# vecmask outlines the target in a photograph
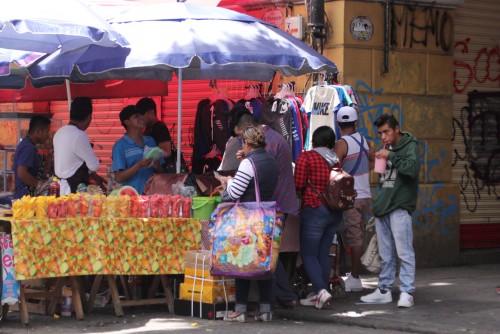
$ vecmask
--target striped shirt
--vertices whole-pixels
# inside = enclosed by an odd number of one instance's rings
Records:
[[[243,194],[247,188],[249,184],[253,179],[255,174],[251,162],[247,159],[241,160],[241,162],[237,172],[234,178],[229,180],[226,190],[222,193],[222,201],[234,201],[239,199]]]

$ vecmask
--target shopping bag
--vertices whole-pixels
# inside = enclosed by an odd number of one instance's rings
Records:
[[[214,230],[212,238],[211,271],[212,276],[224,276],[251,279],[271,279],[275,269],[279,253],[283,220],[283,216],[277,213],[279,210],[275,201],[261,202],[257,179],[255,175],[256,202],[230,202],[220,203],[211,215],[211,219],[214,223]]]
[[[381,272],[382,266],[381,260],[378,249],[377,235],[375,233],[370,240],[366,250],[361,258],[361,263],[364,268],[371,272],[376,274]],[[366,229],[368,230],[373,229],[375,224],[373,217],[367,225]]]

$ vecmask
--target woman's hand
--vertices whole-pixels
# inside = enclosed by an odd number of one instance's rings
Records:
[[[224,191],[225,190],[222,185],[221,186],[217,186],[214,190],[214,193],[219,193],[219,195],[223,195],[222,194]]]
[[[245,155],[244,150],[238,150],[236,153],[236,155],[237,159],[241,160],[245,158]]]

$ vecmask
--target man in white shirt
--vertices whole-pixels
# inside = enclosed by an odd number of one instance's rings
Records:
[[[349,292],[354,291],[362,291],[363,287],[360,277],[361,267],[361,258],[363,249],[364,231],[365,230],[364,221],[370,210],[372,199],[370,184],[370,171],[373,167],[374,159],[374,148],[370,146],[366,139],[357,130],[358,115],[355,109],[349,106],[345,106],[340,108],[337,114],[337,121],[340,128],[341,138],[335,143],[334,150],[338,157],[344,169],[354,177],[357,194],[353,208],[344,211],[343,217],[345,228],[344,240],[351,251],[351,273],[346,276],[345,283],[345,290]]]
[[[54,162],[55,174],[59,178],[60,188],[60,194],[65,195],[76,192],[77,187],[81,183],[88,185],[91,177],[100,187],[105,187],[106,181],[96,173],[99,167],[99,161],[93,150],[88,135],[84,132],[89,126],[92,120],[92,102],[90,98],[86,97],[78,97],[73,100],[70,110],[70,120],[68,124],[60,128],[55,134],[53,139],[54,151]]]

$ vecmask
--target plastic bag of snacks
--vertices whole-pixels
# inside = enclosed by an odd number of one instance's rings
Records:
[[[77,217],[78,215],[79,208],[80,204],[79,201],[80,195],[78,194],[71,194],[69,195],[68,195],[66,200],[67,204],[67,216],[73,218]]]
[[[39,219],[43,219],[47,218],[48,202],[48,200],[47,196],[40,196],[35,198],[35,214],[38,220]]]
[[[35,213],[35,198],[33,197],[27,196],[23,196],[21,199],[13,200],[12,204],[12,208],[13,214],[14,219],[31,219],[34,217]]]
[[[182,198],[180,195],[176,195],[171,197],[171,216],[172,218],[176,218],[180,217],[181,213],[182,203]]]
[[[191,208],[192,198],[190,197],[186,197],[181,200],[182,202],[182,217],[185,218],[190,218],[191,216]]]
[[[68,209],[67,196],[62,196],[58,198],[57,203],[57,217],[60,218],[67,218],[68,214]]]
[[[118,217],[122,218],[126,218],[130,217],[130,196],[128,195],[122,195],[117,198],[116,204],[116,208]]]
[[[87,193],[81,193],[80,196],[80,216],[83,217],[87,217],[89,213],[90,209],[91,195],[90,195]]]
[[[149,200],[149,196],[142,195],[144,196],[140,196],[138,211],[138,213],[137,217],[140,218],[147,218],[148,216]]]
[[[143,155],[144,159],[151,159],[154,161],[158,161],[167,154],[167,153],[160,148],[158,147],[149,147],[146,145],[144,149],[144,151]]]
[[[106,205],[107,201],[106,200],[106,196],[99,194],[96,194],[92,195],[92,202],[91,200],[92,206],[92,211],[93,217],[99,218],[100,216],[105,217],[107,214]]]
[[[139,203],[141,199],[140,196],[132,196],[130,199],[130,217],[136,218],[138,217]]]
[[[150,204],[150,217],[157,218],[159,217],[160,213],[160,208],[162,200],[162,196],[157,194],[153,194],[155,195],[150,196],[149,200]]]
[[[116,218],[118,217],[117,212],[117,205],[118,197],[113,195],[111,195],[107,197],[107,217],[110,218]]]
[[[170,195],[163,195],[161,200],[160,215],[161,218],[165,218],[170,217],[170,213],[171,197]]]
[[[49,219],[54,219],[58,217],[58,198],[57,198],[54,196],[50,196],[46,199],[48,200],[48,204],[47,215]]]

